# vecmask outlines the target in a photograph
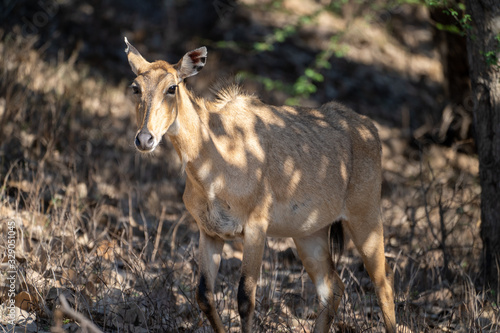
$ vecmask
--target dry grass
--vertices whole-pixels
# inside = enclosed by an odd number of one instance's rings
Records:
[[[155,156],[140,157],[131,146],[133,134],[133,108],[124,83],[113,86],[84,66],[75,66],[76,54],[68,60],[47,61],[33,48],[34,40],[5,37],[0,47],[0,234],[6,234],[7,221],[15,221],[17,234],[16,249],[17,270],[16,293],[24,301],[18,309],[19,325],[30,332],[56,330],[77,331],[79,324],[57,313],[59,295],[64,294],[72,307],[106,332],[149,332],[206,331],[208,323],[197,307],[193,291],[196,284],[196,228],[181,203],[183,183],[177,159],[167,143]],[[396,274],[397,320],[403,332],[457,331],[462,332],[495,332],[500,330],[499,296],[478,286],[478,263],[481,246],[478,234],[480,221],[477,159],[430,143],[419,149],[409,146],[407,137],[399,130],[379,125],[384,147],[384,177],[382,210],[386,227],[386,253]],[[256,328],[264,332],[311,332],[318,307],[313,286],[294,253],[293,244],[287,240],[268,239],[257,296]],[[351,243],[339,268],[346,290],[334,329],[341,332],[384,331],[371,283]],[[217,304],[224,322],[231,331],[238,331],[236,289],[242,255],[240,242],[225,245],[216,293]],[[2,287],[0,323],[6,324],[7,286]],[[7,250],[6,238],[0,237],[1,254]]]

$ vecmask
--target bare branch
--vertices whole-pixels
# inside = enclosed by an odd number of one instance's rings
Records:
[[[76,321],[80,323],[83,332],[96,333],[103,333],[99,328],[88,319],[81,314],[72,309],[71,308],[68,303],[64,295],[62,293],[59,297],[59,298],[61,305],[61,311],[66,315],[70,317]]]

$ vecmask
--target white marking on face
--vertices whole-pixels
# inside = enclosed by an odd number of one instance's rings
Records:
[[[180,126],[178,119],[178,117],[176,117],[174,121],[169,127],[167,130],[167,134],[172,135],[178,135]]]

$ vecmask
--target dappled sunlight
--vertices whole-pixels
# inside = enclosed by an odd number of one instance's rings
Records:
[[[288,184],[287,187],[287,192],[291,194],[290,195],[292,198],[295,191],[296,191],[302,177],[302,171],[299,169],[295,169],[293,165],[293,160],[291,160],[289,156],[285,161],[284,168],[284,172],[286,176],[290,179]]]
[[[161,72],[168,72],[181,83],[171,87],[162,101],[164,110],[176,110],[169,113],[170,121],[179,131],[167,131],[179,156],[189,156],[186,170],[187,178],[183,201],[200,229],[198,303],[216,332],[225,330],[219,316],[214,310],[213,292],[219,263],[208,257],[221,254],[221,241],[240,237],[244,239],[244,254],[238,294],[238,306],[243,332],[251,331],[255,301],[255,289],[260,270],[263,249],[267,236],[293,237],[298,245],[307,239],[338,237],[343,239],[343,235],[328,236],[336,219],[343,218],[349,229],[375,286],[387,329],[392,333],[395,326],[395,317],[392,281],[387,281],[381,220],[379,215],[381,174],[380,165],[381,151],[376,129],[370,120],[339,104],[331,102],[319,108],[272,107],[261,102],[257,98],[236,92],[231,94],[221,93],[225,101],[214,105],[194,96],[185,86],[182,75],[193,76],[205,65],[206,49],[202,48],[188,52],[175,66],[165,62],[153,68],[126,39],[126,51],[132,70],[140,77],[142,71],[157,78],[155,84],[143,84],[137,109],[144,117],[137,140],[164,119],[151,110],[151,96],[156,96],[163,85]],[[333,270],[332,253],[328,252],[313,264],[305,262],[305,269],[317,285],[320,296],[328,310],[319,314],[316,324],[321,331],[328,331],[331,319],[341,300],[342,282]],[[308,245],[299,248],[299,255],[309,255]],[[249,170],[259,170],[255,179]],[[141,151],[145,144],[142,140],[137,146]],[[307,152],[300,148],[307,142]],[[327,246],[322,250],[330,251]]]
[[[384,318],[375,293],[384,285],[369,278],[394,275],[397,331],[419,332],[441,330],[467,332],[498,331],[498,294],[480,287],[481,227],[479,165],[470,136],[444,141],[455,129],[466,135],[472,100],[466,99],[456,112],[442,113],[447,102],[444,71],[428,7],[414,3],[359,2],[283,1],[196,1],[196,7],[184,1],[153,3],[114,0],[85,3],[47,1],[58,9],[50,15],[40,3],[23,0],[9,3],[0,32],[0,111],[0,231],[5,236],[7,223],[15,222],[17,282],[15,288],[19,328],[30,333],[54,330],[78,331],[83,324],[59,313],[59,295],[65,295],[71,308],[106,332],[194,332],[209,330],[210,323],[197,303],[199,276],[209,269],[215,287],[207,293],[228,332],[242,331],[238,308],[240,276],[257,271],[253,332],[312,332],[324,318],[330,288],[336,286],[334,302],[340,301],[331,330],[385,332]],[[154,139],[153,149],[138,149],[136,139],[149,131]],[[128,60],[125,53],[124,35],[138,48]],[[345,235],[346,252],[341,257],[333,242]],[[219,241],[200,249],[199,233]],[[300,255],[296,241],[308,245],[309,251]],[[9,299],[5,293],[0,298],[2,314]],[[48,17],[46,25],[36,26],[33,19]],[[0,237],[0,248],[8,249],[7,237]],[[383,270],[383,252],[391,270]],[[188,50],[206,45],[208,56],[200,49]],[[221,259],[220,269],[209,265]]]
[[[327,156],[323,155],[321,157],[320,164],[318,170],[318,176],[320,180],[324,180],[327,176],[328,170],[329,172],[329,166],[330,162]],[[342,170],[341,169],[342,176],[345,180],[346,179],[346,175],[344,175],[344,171]]]

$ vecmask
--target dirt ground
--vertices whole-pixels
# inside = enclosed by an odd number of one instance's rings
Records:
[[[201,73],[187,82],[199,96],[210,97],[209,87],[220,77],[240,77],[243,88],[271,104],[297,103],[314,107],[334,99],[374,119],[383,144],[382,212],[385,230],[386,257],[394,271],[398,328],[403,332],[496,332],[500,330],[499,295],[493,290],[481,289],[479,263],[481,250],[478,163],[471,139],[447,140],[452,128],[467,133],[471,107],[466,95],[458,115],[447,100],[441,59],[427,7],[409,2],[338,1],[327,7],[328,1],[296,0],[192,1],[76,1],[31,3],[23,0],[4,3],[0,47],[0,254],[3,260],[0,278],[0,323],[4,332],[78,332],[89,320],[105,332],[209,332],[209,323],[198,308],[193,292],[197,282],[197,227],[181,201],[185,180],[178,157],[166,137],[155,154],[141,155],[132,146],[136,129],[133,97],[128,86],[133,78],[124,51],[124,35],[150,60],[164,59],[175,63],[187,51],[206,44],[209,51],[207,64]],[[302,266],[290,239],[268,239],[259,283],[254,329],[259,332],[311,332],[319,306],[313,285]],[[332,332],[385,331],[373,286],[351,241],[337,268],[346,289]],[[242,243],[237,241],[225,244],[215,295],[222,321],[231,332],[239,331],[236,297],[242,256]],[[306,79],[317,88],[306,95],[293,87],[309,67],[321,74],[322,80]],[[60,312],[60,294],[65,296],[71,309],[87,319],[78,320]],[[15,266],[11,270],[9,259],[9,239],[14,239]],[[16,328],[10,324],[9,303],[14,298]],[[16,276],[13,290],[8,279],[12,270]],[[327,67],[317,60],[326,57]]]

